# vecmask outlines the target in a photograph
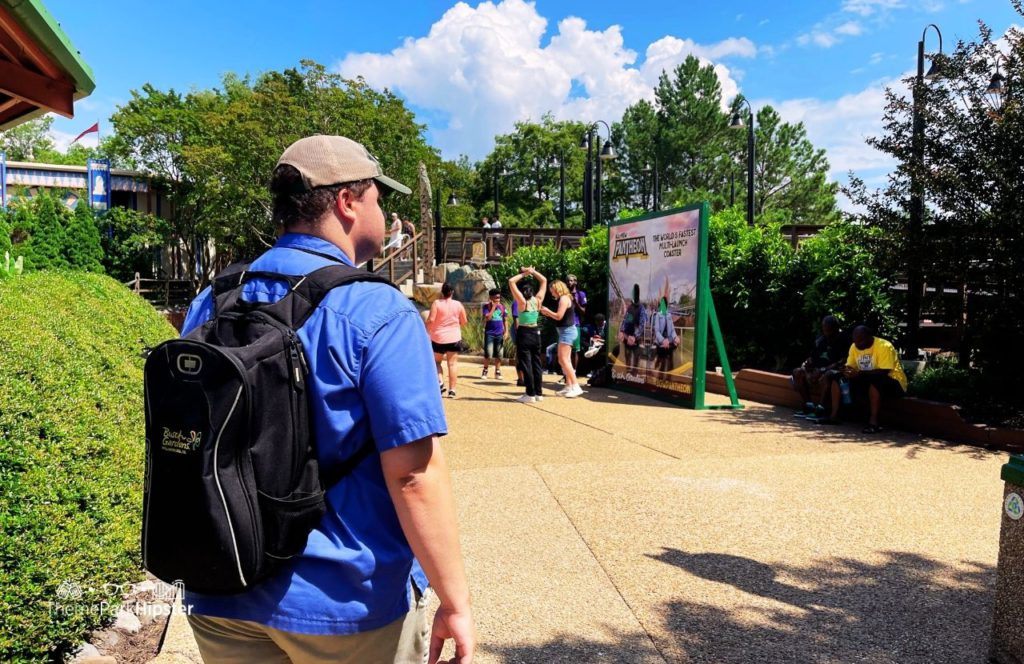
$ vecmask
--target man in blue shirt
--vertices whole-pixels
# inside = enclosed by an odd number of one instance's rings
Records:
[[[309,392],[313,431],[321,467],[337,466],[371,437],[379,453],[360,463],[352,473],[327,491],[328,512],[309,536],[304,552],[287,562],[279,573],[241,595],[211,596],[186,592],[185,603],[193,606],[189,619],[203,658],[207,663],[292,662],[412,663],[437,662],[445,639],[455,639],[457,664],[471,664],[475,643],[468,588],[462,563],[450,479],[438,439],[448,431],[438,390],[429,340],[418,312],[398,291],[384,284],[361,282],[331,290],[298,332],[310,369]],[[386,230],[379,199],[393,190],[408,194],[410,189],[383,175],[377,161],[358,143],[339,136],[315,136],[298,140],[281,156],[272,178],[273,216],[283,232],[275,246],[256,259],[248,270],[302,276],[333,262],[356,266],[377,254]],[[260,277],[247,282],[242,296],[245,301],[274,302],[288,293],[288,283]],[[192,302],[183,327],[183,335],[209,319],[214,311],[209,288]],[[431,630],[427,629],[424,598],[428,577],[441,602]]]

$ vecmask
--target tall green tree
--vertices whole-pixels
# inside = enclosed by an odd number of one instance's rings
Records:
[[[5,152],[7,161],[34,161],[40,153],[54,150],[54,145],[49,136],[49,132],[54,120],[52,116],[47,115],[21,124],[7,130],[0,132],[0,152]]]
[[[164,92],[148,84],[110,118],[118,133],[113,145],[118,156],[160,176],[170,191],[173,213],[170,224],[192,266],[196,247],[202,249],[212,239],[222,260],[252,256],[274,242],[275,234],[267,185],[277,159],[287,146],[299,138],[315,134],[342,134],[364,144],[396,179],[415,186],[419,161],[434,170],[441,159],[423,138],[424,129],[402,100],[390,92],[373,90],[362,79],[347,80],[312,61],[303,61],[297,68],[265,73],[255,78],[226,74],[219,89],[197,90],[183,96],[173,90]],[[395,197],[388,202],[390,209],[415,219],[419,208],[415,197]]]
[[[94,213],[89,207],[84,199],[80,199],[68,221],[64,242],[64,257],[71,269],[93,272],[104,272],[102,263],[103,251],[100,240],[100,234]]]
[[[68,212],[61,201],[52,195],[44,193],[37,196],[31,201],[30,224],[27,229],[28,239],[24,244],[25,268],[34,270],[61,269],[69,267],[65,254],[66,231]]]
[[[116,110],[110,120],[116,132],[110,147],[116,156],[154,175],[159,185],[167,191],[170,204],[170,224],[174,241],[178,242],[189,266],[194,266],[204,211],[203,193],[197,181],[201,175],[193,170],[187,156],[187,149],[203,142],[205,132],[197,107],[202,93],[183,95],[173,90],[162,91],[147,83],[140,91],[132,90],[130,100]]]
[[[656,145],[660,174],[666,189],[697,192],[718,191],[730,164],[730,147],[738,139],[728,128],[729,114],[722,109],[721,84],[712,65],[702,65],[696,57],[689,56],[671,72],[663,72],[655,89],[658,126]]]
[[[472,201],[481,216],[493,216],[493,202],[496,180],[501,205],[514,213],[502,212],[503,225],[510,221],[523,225],[549,224],[553,221],[546,212],[535,212],[549,207],[557,211],[559,206],[559,162],[565,163],[567,217],[577,218],[582,202],[583,171],[586,153],[578,148],[586,129],[584,123],[568,121],[555,121],[551,115],[545,115],[539,123],[527,121],[516,122],[513,132],[495,137],[495,150],[476,165],[478,175]]]
[[[1012,28],[998,45],[989,28],[982,23],[976,41],[960,41],[951,54],[941,57],[942,85],[905,81],[914,95],[924,123],[923,160],[914,159],[914,96],[890,88],[884,113],[884,133],[868,142],[899,162],[887,185],[879,191],[870,191],[861,180],[853,178],[848,193],[862,211],[854,216],[859,223],[878,228],[885,234],[886,242],[878,247],[877,261],[894,272],[903,272],[909,260],[921,260],[925,282],[938,287],[935,294],[928,294],[923,310],[955,326],[959,333],[961,367],[980,371],[994,403],[1009,403],[1011,394],[1018,410],[1024,410],[1024,357],[1007,349],[1016,347],[1024,339],[1024,297],[1019,290],[1020,274],[1024,273],[1024,229],[1019,210],[1024,209],[1024,34]],[[910,199],[915,182],[926,203],[922,228],[915,228],[910,222]],[[1008,84],[1000,106],[986,94],[994,74],[998,56],[1000,73]],[[1024,16],[1019,0],[1011,3]]]
[[[755,211],[759,213],[775,210],[785,213],[792,224],[826,224],[838,218],[836,199],[838,184],[828,180],[829,165],[823,149],[816,149],[808,138],[803,123],[792,124],[783,122],[773,107],[765,106],[758,110],[755,133],[756,149],[755,172]],[[746,199],[746,187],[741,198]]]

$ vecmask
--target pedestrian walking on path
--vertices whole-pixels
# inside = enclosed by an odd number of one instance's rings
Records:
[[[452,286],[446,283],[442,287],[440,297],[431,306],[427,321],[427,325],[430,335],[438,379],[442,393],[445,392],[445,383],[443,375],[442,360],[446,363],[448,371],[448,383],[447,394],[448,398],[455,398],[458,373],[458,355],[462,340],[461,329],[467,322],[467,316],[463,305],[453,298]]]
[[[470,664],[476,646],[448,469],[437,439],[448,432],[445,414],[432,380],[428,341],[417,311],[400,292],[387,284],[360,281],[329,290],[296,333],[301,345],[311,436],[322,477],[358,458],[348,476],[325,488],[326,511],[309,535],[302,552],[285,561],[276,573],[236,594],[208,595],[185,590],[184,603],[192,608],[188,618],[205,663],[275,662],[332,663],[343,662],[437,662],[445,639],[454,639],[457,663]],[[357,266],[378,253],[386,228],[378,197],[384,192],[411,190],[384,175],[378,162],[358,143],[338,135],[302,138],[284,151],[272,175],[273,218],[284,232],[273,247],[256,259],[242,278],[241,301],[257,303],[277,302],[294,290],[289,280],[332,266]],[[211,287],[205,289],[191,305],[184,324],[183,336],[207,322],[216,311]],[[431,629],[426,622],[428,578],[440,601]],[[237,484],[227,474],[227,490],[238,492]],[[198,552],[203,532],[194,533]],[[210,501],[210,510],[221,509],[220,502]]]

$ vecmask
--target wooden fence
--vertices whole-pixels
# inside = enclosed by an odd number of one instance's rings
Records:
[[[197,291],[192,280],[143,278],[136,271],[134,279],[123,284],[155,306],[161,306],[166,308],[187,306],[196,295]]]

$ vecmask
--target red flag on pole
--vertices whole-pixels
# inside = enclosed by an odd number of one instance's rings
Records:
[[[99,125],[97,121],[96,123],[78,135],[71,143],[72,144],[76,142],[81,138],[87,134],[92,132],[99,133]]]

